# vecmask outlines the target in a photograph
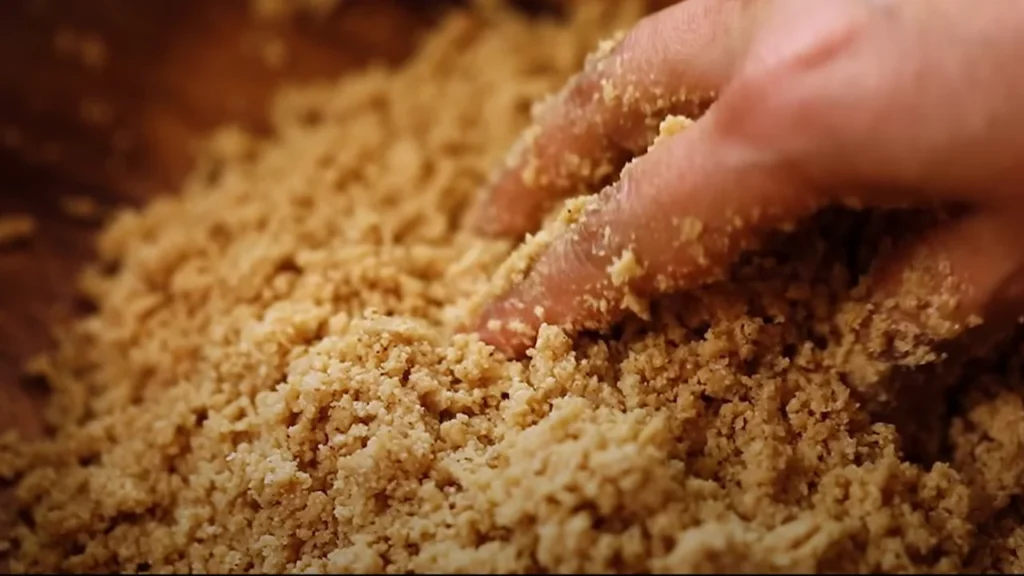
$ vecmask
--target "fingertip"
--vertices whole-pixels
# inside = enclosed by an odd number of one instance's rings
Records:
[[[534,230],[539,223],[533,206],[528,199],[532,193],[526,187],[516,169],[506,169],[493,180],[479,189],[477,197],[470,211],[469,225],[472,231],[485,236],[504,237],[520,237]]]
[[[494,347],[501,354],[509,358],[521,358],[534,345],[539,326],[532,323],[527,315],[516,313],[509,308],[504,301],[498,301],[490,306],[481,316],[474,331],[483,342]]]
[[[898,246],[880,258],[873,267],[868,278],[872,301],[899,309],[904,316],[920,326],[937,325],[949,326],[953,335],[981,323],[998,322],[1019,309],[1020,295],[1007,290],[1024,267],[1015,239],[1015,229],[999,214],[978,214],[936,226]]]

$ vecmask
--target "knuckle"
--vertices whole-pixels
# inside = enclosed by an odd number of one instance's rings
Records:
[[[752,16],[758,29],[734,80],[728,88],[729,105],[722,126],[735,133],[753,137],[762,128],[774,134],[781,127],[791,130],[816,123],[815,117],[832,113],[845,99],[840,89],[821,81],[823,72],[841,66],[856,45],[862,42],[872,21],[870,8],[866,4],[849,0],[822,3],[811,0],[782,0],[772,6],[769,12]]]
[[[754,19],[759,29],[755,34],[751,48],[741,70],[746,73],[787,74],[803,72],[828,63],[857,43],[864,37],[869,25],[873,20],[870,6],[862,1],[842,0],[831,2],[818,2],[814,0],[781,0],[761,14],[754,12]]]

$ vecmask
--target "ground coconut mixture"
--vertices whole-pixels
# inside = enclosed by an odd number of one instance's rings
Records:
[[[322,85],[287,90],[274,110],[276,135],[261,141],[229,127],[219,131],[181,193],[120,214],[99,239],[100,260],[82,278],[96,311],[61,332],[59,348],[28,367],[52,387],[51,439],[28,443],[9,435],[0,442],[0,478],[16,482],[17,522],[2,545],[15,571],[116,572],[432,572],[1023,571],[1024,369],[1019,338],[988,341],[983,355],[943,329],[909,328],[894,310],[866,300],[863,277],[902,216],[829,212],[739,262],[727,280],[650,303],[648,322],[631,315],[604,333],[569,334],[544,326],[525,360],[506,360],[473,336],[459,333],[515,246],[511,242],[479,239],[462,226],[473,196],[529,121],[530,103],[558,89],[598,41],[639,15],[631,4],[584,3],[568,21],[529,20],[502,10],[465,9],[448,15],[413,58],[397,69],[374,68]],[[930,301],[907,295],[900,302],[920,308]]]

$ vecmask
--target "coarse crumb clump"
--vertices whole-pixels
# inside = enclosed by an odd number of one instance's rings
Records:
[[[695,122],[690,118],[680,115],[669,115],[659,124],[657,136],[651,144],[649,149],[663,142],[668,139],[681,133],[692,125]]]
[[[454,334],[511,250],[510,243],[476,238],[461,226],[466,207],[489,170],[527,122],[528,103],[566,79],[596,39],[624,25],[615,3],[584,3],[568,24],[459,10],[446,18],[414,58],[397,70],[373,68],[330,84],[288,90],[275,110],[276,135],[263,141],[232,129],[221,135],[179,195],[119,215],[100,238],[100,260],[81,280],[97,311],[59,333],[59,348],[32,365],[53,387],[47,417],[54,435],[36,443],[0,436],[0,478],[16,481],[17,519],[4,544],[16,572],[567,572],[1020,571],[1024,534],[1024,356],[1020,340],[1004,338],[974,354],[937,345],[961,327],[901,322],[892,309],[929,309],[931,300],[902,297],[881,305],[867,301],[862,281],[894,225],[887,215],[827,213],[740,262],[727,280],[652,302],[649,322],[627,319],[605,334],[569,335],[544,325],[527,361],[505,361],[471,335]],[[575,62],[552,63],[552,45],[579,55]]]
[[[613,285],[618,286],[624,285],[640,275],[643,271],[643,267],[636,257],[633,249],[626,249],[617,257],[609,267],[608,271]]]
[[[6,215],[0,215],[0,247],[14,245],[29,239],[35,234],[37,226],[36,221],[30,214],[8,214]]]

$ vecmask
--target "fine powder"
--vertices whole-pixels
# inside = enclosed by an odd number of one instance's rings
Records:
[[[0,477],[16,485],[17,519],[0,546],[17,572],[431,572],[1024,571],[1024,382],[1020,339],[1001,338],[978,354],[963,337],[942,345],[943,334],[900,324],[895,309],[868,304],[863,286],[874,257],[888,245],[897,215],[826,213],[740,262],[727,280],[651,303],[649,322],[630,316],[604,334],[569,335],[545,326],[526,360],[507,361],[460,328],[470,323],[480,294],[488,293],[515,244],[475,237],[462,222],[475,193],[529,121],[530,103],[558,89],[598,42],[640,15],[632,3],[586,2],[566,21],[528,19],[495,6],[455,10],[438,25],[415,56],[398,69],[372,68],[328,84],[288,89],[274,106],[275,135],[262,141],[229,126],[216,134],[181,193],[120,214],[99,238],[99,258],[81,283],[97,309],[59,332],[59,346],[28,367],[53,390],[46,414],[53,435],[28,443],[8,434],[0,440]]]

